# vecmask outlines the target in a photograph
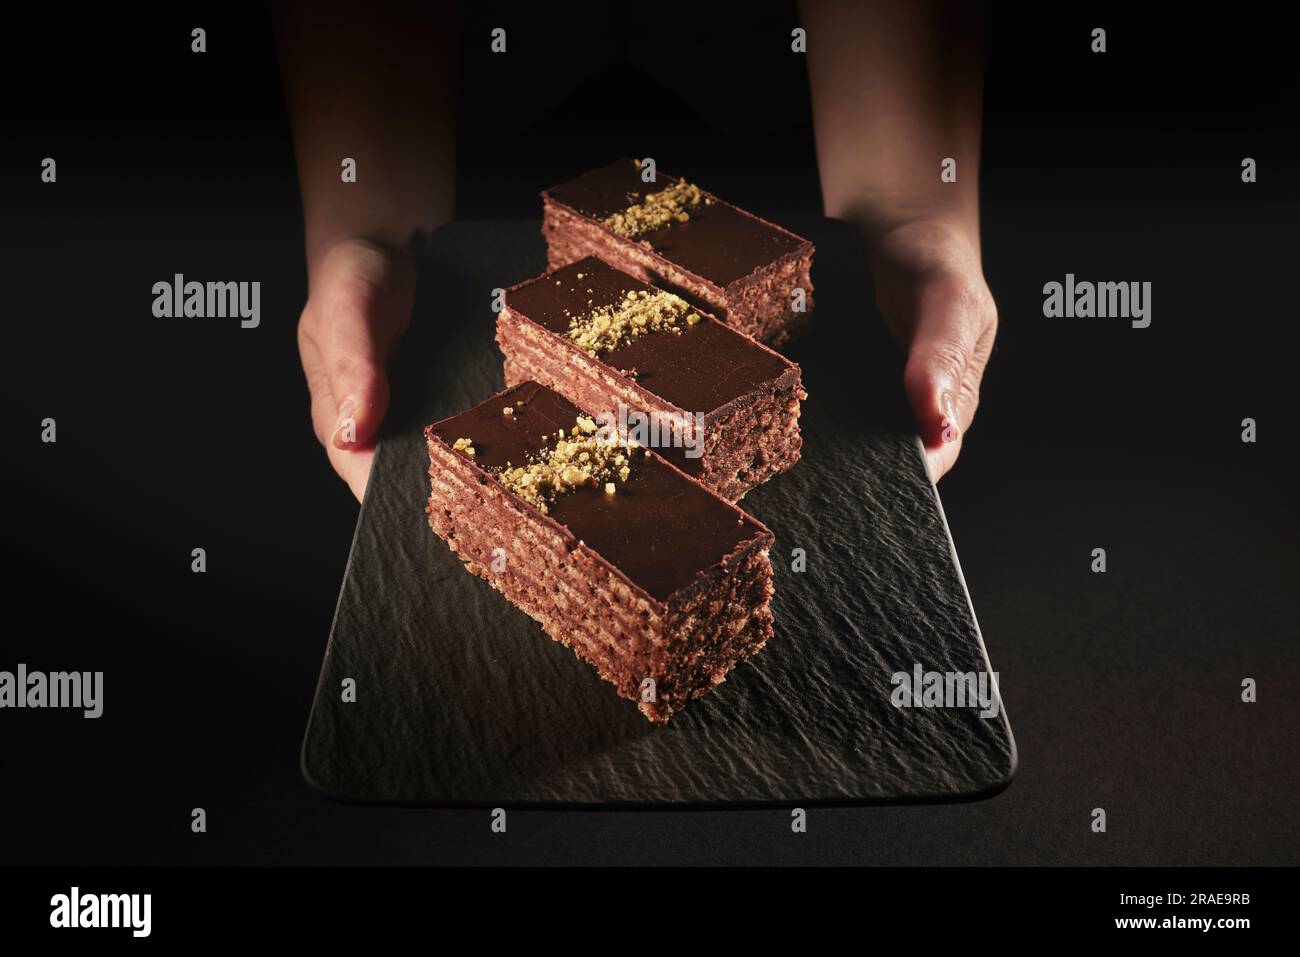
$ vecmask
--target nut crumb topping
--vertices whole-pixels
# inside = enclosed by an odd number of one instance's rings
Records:
[[[475,456],[476,452],[471,439],[462,437],[455,440],[452,446],[454,451],[463,451],[467,455],[471,457]]]
[[[567,439],[562,429],[557,432],[554,445],[530,456],[527,464],[515,467],[508,466],[498,474],[498,478],[508,489],[546,513],[557,497],[584,486],[603,487],[607,494],[615,494],[616,488],[615,479],[626,482],[631,473],[626,464],[630,449],[627,442],[597,430],[596,422],[585,416],[579,416]]]
[[[688,325],[693,325],[700,320],[685,300],[668,292],[658,291],[634,290],[626,293],[622,300],[570,320],[567,336],[591,357],[615,349],[651,332],[667,332],[680,335],[682,330],[680,322],[684,317]]]
[[[603,220],[603,224],[613,232],[626,238],[633,238],[669,225],[689,221],[689,211],[696,209],[702,204],[711,205],[713,200],[698,187],[683,180],[679,180],[671,186],[656,192],[647,194],[640,203],[633,202],[627,209],[610,215]]]

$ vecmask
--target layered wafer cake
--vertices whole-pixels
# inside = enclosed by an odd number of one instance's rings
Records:
[[[758,651],[772,634],[771,531],[647,448],[633,446],[614,429],[603,429],[564,397],[531,381],[514,386],[474,408],[426,427],[432,491],[427,509],[429,523],[473,573],[484,578],[596,671],[653,723],[663,724],[689,701],[722,682],[732,668]]]
[[[812,310],[811,262],[814,250],[813,243],[727,203],[684,180],[656,171],[653,183],[644,181],[639,163],[623,158],[542,193],[549,268],[556,269],[593,254],[622,270],[683,296],[743,333],[777,347],[801,326]]]
[[[730,500],[736,501],[749,490],[797,463],[802,443],[798,423],[803,392],[798,366],[674,295],[621,272],[592,256],[508,289],[498,319],[497,340],[505,356],[506,383],[535,381],[555,389],[602,424],[614,425]]]

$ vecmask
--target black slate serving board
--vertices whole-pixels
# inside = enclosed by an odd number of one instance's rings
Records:
[[[316,790],[343,801],[451,805],[656,805],[872,803],[967,799],[992,795],[1007,785],[1015,769],[1015,747],[1003,708],[995,719],[981,718],[975,709],[895,708],[891,675],[899,671],[988,671],[987,657],[935,489],[930,482],[901,396],[900,359],[875,312],[863,252],[853,232],[835,221],[788,224],[817,243],[814,271],[816,310],[811,333],[784,351],[801,364],[809,398],[803,407],[804,458],[796,468],[746,496],[741,505],[775,531],[775,636],[763,651],[663,728],[655,728],[569,651],[462,565],[426,525],[427,465],[422,426],[474,404],[504,387],[491,307],[493,289],[539,274],[546,264],[536,222],[458,223],[437,233],[423,265],[415,317],[394,364],[392,405],[357,525],[302,752],[303,775]],[[807,570],[791,571],[794,548],[805,549]],[[346,678],[355,680],[355,703],[342,700]]]

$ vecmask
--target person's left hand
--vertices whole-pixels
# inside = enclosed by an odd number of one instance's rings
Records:
[[[911,221],[888,229],[869,243],[871,264],[881,316],[908,352],[903,383],[926,449],[926,457],[932,480],[937,481],[954,465],[978,406],[980,382],[993,348],[998,323],[997,309],[982,272],[977,244],[960,229],[938,219]]]

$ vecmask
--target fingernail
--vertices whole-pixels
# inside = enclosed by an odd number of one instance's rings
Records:
[[[941,422],[941,441],[946,444],[956,441],[959,433],[956,414],[954,398],[950,392],[944,392],[940,398],[940,409],[943,414]]]
[[[339,407],[336,427],[332,440],[334,446],[342,450],[346,450],[356,442],[356,425],[354,415],[358,405],[354,397],[347,397]]]

